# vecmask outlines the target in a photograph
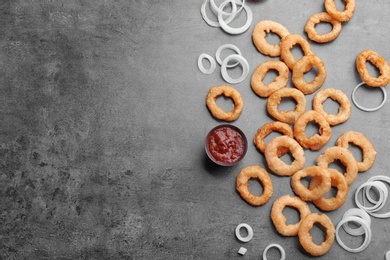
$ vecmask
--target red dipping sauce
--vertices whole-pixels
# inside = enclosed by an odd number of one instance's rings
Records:
[[[211,130],[208,134],[206,140],[206,152],[210,159],[214,162],[220,165],[225,166],[229,166],[233,165],[237,163],[245,156],[247,149],[247,140],[243,132],[238,128],[232,125],[227,124],[223,124],[216,127]]]

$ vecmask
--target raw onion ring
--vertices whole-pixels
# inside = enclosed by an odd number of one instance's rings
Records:
[[[234,34],[235,35],[243,33],[249,28],[252,22],[253,18],[253,14],[250,8],[246,5],[242,4],[242,6],[246,12],[247,14],[247,18],[246,22],[243,26],[238,28],[234,28],[229,26],[228,23],[223,20],[223,15],[220,11],[220,13],[218,13],[218,21],[222,29],[226,32],[230,34]],[[226,0],[225,2],[221,4],[220,8],[222,9],[226,6],[228,2]]]
[[[210,74],[214,72],[216,68],[216,63],[214,59],[214,58],[207,54],[203,53],[199,55],[198,62],[198,67],[201,72],[205,74]],[[210,68],[206,69],[203,65],[202,61],[204,60],[202,59],[207,59],[210,63]]]
[[[219,47],[216,52],[216,60],[220,66],[223,62],[221,58],[221,52],[225,49],[230,49],[234,50],[237,54],[242,56],[240,49],[235,45],[231,44],[224,44]],[[233,64],[227,65],[227,68],[231,68],[237,66],[239,64],[238,60],[237,62]]]
[[[348,216],[346,217],[341,219],[341,221],[337,224],[336,229],[336,239],[340,246],[342,247],[349,252],[353,253],[357,253],[362,251],[367,248],[371,240],[372,236],[371,228],[369,226],[365,220],[359,217],[353,216]],[[360,247],[356,248],[351,248],[344,244],[344,243],[341,239],[338,233],[341,226],[349,222],[355,222],[359,224],[363,227],[365,233],[365,237],[364,241]]]
[[[251,226],[245,223],[242,223],[238,225],[235,230],[236,237],[242,242],[249,242],[253,237],[253,230]],[[240,229],[242,228],[245,228],[247,231],[247,235],[246,237],[242,237],[240,233]]]
[[[210,19],[209,18],[206,13],[206,8],[207,2],[210,0],[204,0],[201,7],[201,14],[203,19],[209,26],[214,27],[221,27],[219,22],[217,21],[213,21]],[[229,15],[228,19],[225,22],[228,24],[235,18],[237,7],[234,0],[227,0],[224,2],[230,3],[228,2],[232,3],[232,11]]]
[[[379,110],[385,103],[387,100],[387,93],[385,88],[383,87],[378,87],[382,90],[383,94],[383,101],[378,106],[371,108],[367,108],[362,106],[358,104],[355,98],[355,93],[359,87],[360,87],[365,84],[367,85],[364,81],[360,83],[359,83],[354,89],[352,93],[352,100],[355,105],[360,109],[367,112],[371,112]]]
[[[268,245],[264,250],[263,253],[263,260],[267,260],[267,257],[266,256],[269,249],[273,247],[277,248],[280,252],[281,256],[280,260],[285,260],[286,254],[284,248],[278,244],[272,244]]]
[[[214,10],[218,13],[222,13],[224,15],[230,15],[234,13],[235,15],[239,13],[243,8],[244,3],[245,5],[245,0],[242,0],[242,3],[238,3],[242,6],[238,9],[239,10],[233,11],[231,13],[223,11],[223,10],[225,6],[222,6],[223,3],[218,7],[215,2],[215,0],[210,0],[210,4],[213,9]],[[236,5],[238,2],[235,0],[230,0],[232,1],[227,1],[232,3],[232,5]]]
[[[342,218],[345,218],[349,216],[356,216],[361,218],[367,223],[370,228],[371,224],[371,218],[367,213],[367,212],[359,208],[351,208],[345,212]],[[360,226],[356,228],[352,228],[347,224],[349,223],[344,223],[342,226],[345,231],[346,232],[351,235],[354,236],[359,236],[364,234],[365,232],[363,227],[361,226]]]
[[[231,84],[236,84],[241,82],[245,79],[249,72],[249,64],[245,58],[243,56],[235,54],[232,54],[225,58],[222,63],[221,68],[221,72],[223,79],[227,82]],[[241,65],[243,70],[241,76],[238,78],[233,78],[228,75],[227,69],[228,63],[232,60],[237,60]]]

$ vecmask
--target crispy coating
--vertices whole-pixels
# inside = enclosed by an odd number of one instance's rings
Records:
[[[386,60],[381,56],[377,53],[372,50],[364,50],[358,54],[356,61],[356,66],[359,73],[363,80],[367,85],[371,87],[375,87],[386,86],[390,81],[390,68]],[[372,76],[367,69],[366,64],[367,61],[371,62],[375,66],[379,69],[380,74],[377,78]]]
[[[317,111],[323,115],[331,126],[343,123],[348,120],[351,114],[352,107],[351,103],[346,94],[342,91],[337,89],[331,88],[321,89],[314,97],[313,100],[313,110]],[[329,114],[325,112],[323,104],[328,98],[338,102],[340,106],[337,114]]]
[[[326,78],[327,72],[324,64],[322,60],[318,56],[310,54],[302,57],[301,59],[297,61],[293,67],[292,72],[292,81],[295,87],[300,90],[304,94],[312,94],[324,84]],[[313,80],[309,83],[304,79],[304,74],[309,71],[313,68],[313,66],[317,68],[317,74]]]
[[[266,203],[271,197],[273,193],[273,186],[272,181],[268,173],[265,169],[260,166],[256,165],[248,166],[241,170],[236,179],[236,188],[242,198],[248,203],[254,206],[260,206]],[[263,188],[263,193],[259,196],[253,195],[248,187],[248,179],[254,178],[259,180]]]
[[[337,20],[341,22],[345,22],[349,21],[352,17],[354,13],[356,5],[355,0],[344,0],[345,2],[345,8],[343,11],[339,11],[336,6],[335,1],[336,0],[325,0],[324,5],[327,13],[332,17]]]
[[[273,92],[286,86],[288,82],[290,72],[288,67],[283,62],[276,60],[269,60],[257,66],[257,67],[254,71],[251,78],[251,86],[253,90],[258,96],[262,97],[266,97],[270,96]],[[273,81],[266,85],[263,83],[263,79],[270,70],[277,70],[278,74]]]
[[[299,242],[305,250],[307,252],[313,256],[320,256],[325,254],[330,251],[330,250],[333,245],[335,237],[335,229],[334,225],[331,220],[326,214],[309,213],[303,220],[299,228],[298,233]],[[313,242],[313,238],[310,234],[310,231],[313,227],[316,222],[326,229],[326,233],[325,240],[319,245]]]
[[[307,203],[298,197],[290,195],[284,195],[276,200],[273,204],[271,211],[271,219],[277,231],[281,234],[285,236],[297,236],[299,227],[302,221],[307,215],[311,213],[310,209]],[[291,207],[297,209],[300,215],[300,220],[296,223],[287,225],[287,219],[283,212],[286,207]]]
[[[304,113],[300,116],[299,116],[294,125],[294,129],[293,130],[295,138],[302,147],[307,148],[313,150],[320,150],[329,140],[332,134],[332,130],[329,124],[324,116],[318,112],[313,110],[309,110]],[[305,131],[307,124],[312,121],[316,122],[319,126],[319,131],[318,129],[319,134],[315,134],[308,138]]]
[[[290,125],[287,124],[282,122],[276,121],[272,122],[270,122],[265,124],[260,128],[258,130],[254,138],[254,142],[257,148],[263,153],[264,153],[267,145],[266,144],[264,140],[268,135],[275,131],[287,136],[293,138],[293,131]],[[277,155],[282,155],[286,154],[289,150],[285,147],[280,147],[280,151]]]
[[[280,43],[280,54],[281,60],[285,62],[288,67],[292,70],[294,65],[297,61],[291,51],[292,48],[297,44],[300,46],[305,56],[313,53],[312,52],[311,47],[308,41],[300,35],[298,34],[290,34],[282,38],[282,39]]]
[[[224,85],[218,86],[212,86],[209,91],[206,98],[206,104],[209,110],[214,117],[221,120],[228,121],[233,121],[237,119],[240,115],[242,111],[244,106],[242,97],[239,91],[232,87]],[[217,96],[223,95],[233,100],[235,106],[233,110],[227,112],[220,108],[216,102]]]
[[[256,24],[253,30],[252,35],[252,39],[255,46],[262,54],[274,57],[280,56],[280,44],[272,45],[274,44],[269,44],[266,40],[266,35],[271,32],[277,34],[281,39],[290,34],[286,27],[276,22],[269,20],[263,20]]]
[[[335,187],[337,190],[336,196],[328,198],[324,196],[318,199],[312,201],[318,208],[324,211],[330,211],[335,210],[341,207],[345,203],[348,193],[349,187],[342,173],[335,169],[327,168],[330,173],[331,183],[331,187]],[[309,189],[313,189],[318,186],[321,182],[321,178],[315,176],[311,180],[309,185]]]
[[[376,155],[377,153],[373,145],[365,135],[359,132],[353,131],[348,131],[344,133],[337,139],[336,144],[338,146],[348,149],[350,143],[351,143],[359,147],[362,151],[362,161],[357,161],[358,172],[363,172],[369,170],[373,165],[376,159]]]
[[[327,168],[323,168],[318,166],[309,166],[297,172],[292,176],[291,181],[291,186],[295,194],[299,196],[302,200],[306,201],[310,201],[318,199],[328,193],[330,189],[331,185],[330,173]],[[302,184],[301,180],[309,176],[313,178],[315,177],[320,178],[320,181],[317,186],[316,186],[311,189],[307,188],[304,184]]]
[[[302,92],[294,88],[283,88],[278,90],[271,94],[267,100],[267,109],[270,115],[279,121],[286,123],[294,123],[299,116],[305,112],[306,108],[306,98]],[[278,106],[283,98],[290,98],[291,96],[296,102],[296,109],[287,111],[278,110]]]
[[[288,136],[280,136],[271,140],[268,144],[265,150],[265,156],[267,164],[270,170],[276,174],[280,176],[290,176],[304,167],[305,161],[304,151],[297,141],[292,138]],[[279,158],[278,154],[280,147],[287,147],[291,153],[295,160],[289,165],[287,164]]]
[[[346,172],[342,174],[346,180],[347,184],[350,185],[353,183],[357,176],[358,170],[357,163],[353,155],[348,149],[341,147],[337,146],[333,146],[328,148],[324,150],[322,154],[317,157],[316,161],[318,166],[322,167],[327,168],[329,164],[336,160],[339,160],[346,168]]]
[[[313,15],[307,21],[304,29],[307,34],[309,39],[318,43],[324,43],[332,41],[338,37],[341,32],[342,28],[342,26],[341,22],[335,19],[326,12],[321,12]],[[323,34],[319,34],[317,30],[316,29],[316,25],[320,23],[328,23],[332,25],[332,29],[330,32]]]

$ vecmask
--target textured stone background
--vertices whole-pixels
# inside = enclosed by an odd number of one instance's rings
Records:
[[[213,54],[220,44],[233,43],[239,46],[253,68],[269,58],[258,54],[251,42],[251,31],[257,21],[269,19],[281,22],[292,32],[303,34],[303,27],[310,15],[323,10],[323,1],[289,1],[279,0],[247,1],[254,13],[254,23],[244,35],[231,36],[216,28],[208,27],[200,16],[201,1],[77,0],[38,1],[34,0],[2,0],[0,7],[0,259],[241,259],[237,252],[241,245],[248,249],[246,259],[261,259],[262,250],[271,242],[280,243],[285,247],[289,259],[310,259],[300,246],[296,238],[286,238],[278,235],[268,217],[273,199],[291,192],[288,179],[272,175],[276,191],[271,202],[260,208],[249,207],[235,192],[235,177],[242,167],[251,164],[264,165],[264,158],[256,150],[251,141],[258,127],[271,120],[265,111],[265,100],[254,95],[249,86],[249,77],[238,86],[245,100],[244,114],[235,123],[245,131],[251,143],[247,156],[239,165],[228,168],[215,167],[205,156],[203,142],[208,130],[219,123],[212,118],[203,102],[210,86],[224,83],[218,72],[207,76],[199,72],[196,65],[198,55],[203,52]],[[325,45],[313,44],[313,50],[324,60],[328,70],[327,86],[342,89],[349,95],[359,79],[354,66],[354,59],[361,50],[370,48],[390,59],[388,43],[390,20],[388,16],[389,2],[384,0],[358,1],[354,18],[343,26],[343,31],[336,41]],[[344,130],[357,130],[366,134],[378,149],[378,159],[370,174],[387,174],[389,110],[388,103],[379,112],[365,113],[355,108],[348,123],[335,127],[329,147]],[[389,248],[388,241],[390,233],[389,221],[375,219],[372,227],[375,231],[372,244],[361,254],[348,254],[335,243],[331,251],[321,259],[381,259]],[[243,221],[254,227],[255,235],[251,242],[244,245],[234,238],[234,228]],[[353,206],[353,191],[370,176],[369,172],[354,183],[345,206],[329,215],[336,224],[346,209]],[[367,91],[366,104],[382,97],[377,92]],[[319,153],[307,152],[308,166]]]

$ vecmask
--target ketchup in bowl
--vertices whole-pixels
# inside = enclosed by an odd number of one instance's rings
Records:
[[[243,132],[238,128],[232,125],[227,124],[223,124],[213,128],[209,133],[208,133],[205,146],[207,154],[212,161],[222,166],[229,166],[233,165],[237,163],[245,156],[247,149],[247,140]]]

